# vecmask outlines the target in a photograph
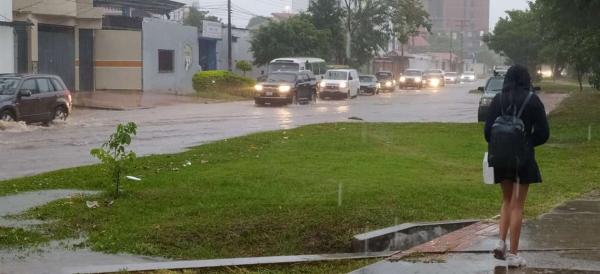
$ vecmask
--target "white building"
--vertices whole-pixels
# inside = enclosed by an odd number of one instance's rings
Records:
[[[12,13],[12,0],[0,0],[0,73],[10,73],[15,72],[15,67],[14,63],[15,59],[15,50],[14,35]]]

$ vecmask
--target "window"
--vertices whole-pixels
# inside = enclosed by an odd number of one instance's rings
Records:
[[[159,73],[172,73],[174,69],[174,51],[172,50],[158,50],[158,63]]]
[[[51,84],[47,78],[38,78],[37,80],[36,78],[37,85],[40,93],[46,93],[53,92],[55,91],[53,86],[51,86]]]
[[[36,94],[39,93],[36,82],[34,79],[28,79],[27,81],[26,79],[22,85],[20,90],[29,90],[32,94]]]
[[[50,79],[53,86],[56,91],[62,91],[66,89],[63,84],[61,84],[59,80],[53,78],[51,79]]]

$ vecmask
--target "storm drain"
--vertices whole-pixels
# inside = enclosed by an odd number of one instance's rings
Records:
[[[402,251],[427,242],[446,234],[465,227],[480,221],[472,219],[470,220],[464,220],[420,223],[406,223],[399,225],[355,235],[352,242],[352,246],[353,252],[373,252],[396,251]]]

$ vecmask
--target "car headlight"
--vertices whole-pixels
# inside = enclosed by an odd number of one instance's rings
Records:
[[[339,86],[341,89],[342,87],[342,89],[347,87],[347,82],[341,82]]]
[[[431,81],[431,85],[435,87],[436,87],[440,84],[440,80],[436,78],[437,79],[432,79]]]
[[[492,98],[482,98],[481,101],[481,105],[486,105],[486,106],[491,104]]]
[[[280,91],[278,92],[286,93],[290,91],[291,90],[291,86],[285,85],[281,85],[283,86],[279,86],[278,90]]]
[[[254,87],[256,91],[260,91],[259,92],[263,90],[263,86],[260,84],[256,84],[258,85],[254,85],[256,86]]]
[[[324,82],[320,82],[319,86],[322,88],[325,88],[326,87],[326,83]]]
[[[392,81],[394,85],[396,84],[396,80],[394,80]]]
[[[376,86],[377,88],[381,88],[381,84],[379,83],[377,83]]]
[[[404,83],[406,80],[407,79],[403,76],[404,77],[400,77],[400,82]]]
[[[416,77],[415,80],[415,82],[419,82],[423,80],[422,79],[421,77]]]
[[[390,81],[387,81],[385,84],[386,87],[390,87],[394,84]]]

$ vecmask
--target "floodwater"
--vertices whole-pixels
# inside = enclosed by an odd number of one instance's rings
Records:
[[[375,96],[362,96],[357,99],[340,101],[320,101],[316,104],[275,107],[256,107],[251,101],[211,104],[183,104],[160,106],[154,108],[119,111],[76,109],[67,122],[54,124],[48,127],[19,124],[0,124],[0,149],[3,155],[12,155],[4,159],[0,168],[0,180],[35,174],[48,171],[94,163],[97,161],[89,155],[90,149],[97,147],[111,134],[118,123],[132,121],[138,124],[139,129],[131,147],[140,155],[179,152],[189,147],[217,140],[235,137],[261,131],[287,129],[309,124],[348,121],[350,117],[358,117],[368,122],[452,122],[467,123],[476,121],[479,95],[467,93],[479,85],[483,85],[483,81],[473,83],[451,85],[435,90],[411,90],[386,93]],[[549,103],[559,102],[561,98],[549,98]]]
[[[163,261],[164,259],[123,254],[106,254],[92,251],[87,248],[79,248],[84,239],[53,241],[46,245],[31,248],[19,249],[0,249],[0,274],[27,273],[33,274],[52,273],[67,273],[68,267],[109,264],[138,263]],[[28,226],[44,223],[36,220],[15,220],[5,217],[9,215],[15,215],[35,207],[43,205],[56,200],[82,195],[92,195],[98,193],[93,191],[67,190],[49,190],[28,192],[10,196],[0,197],[0,226],[7,227],[32,228]]]

